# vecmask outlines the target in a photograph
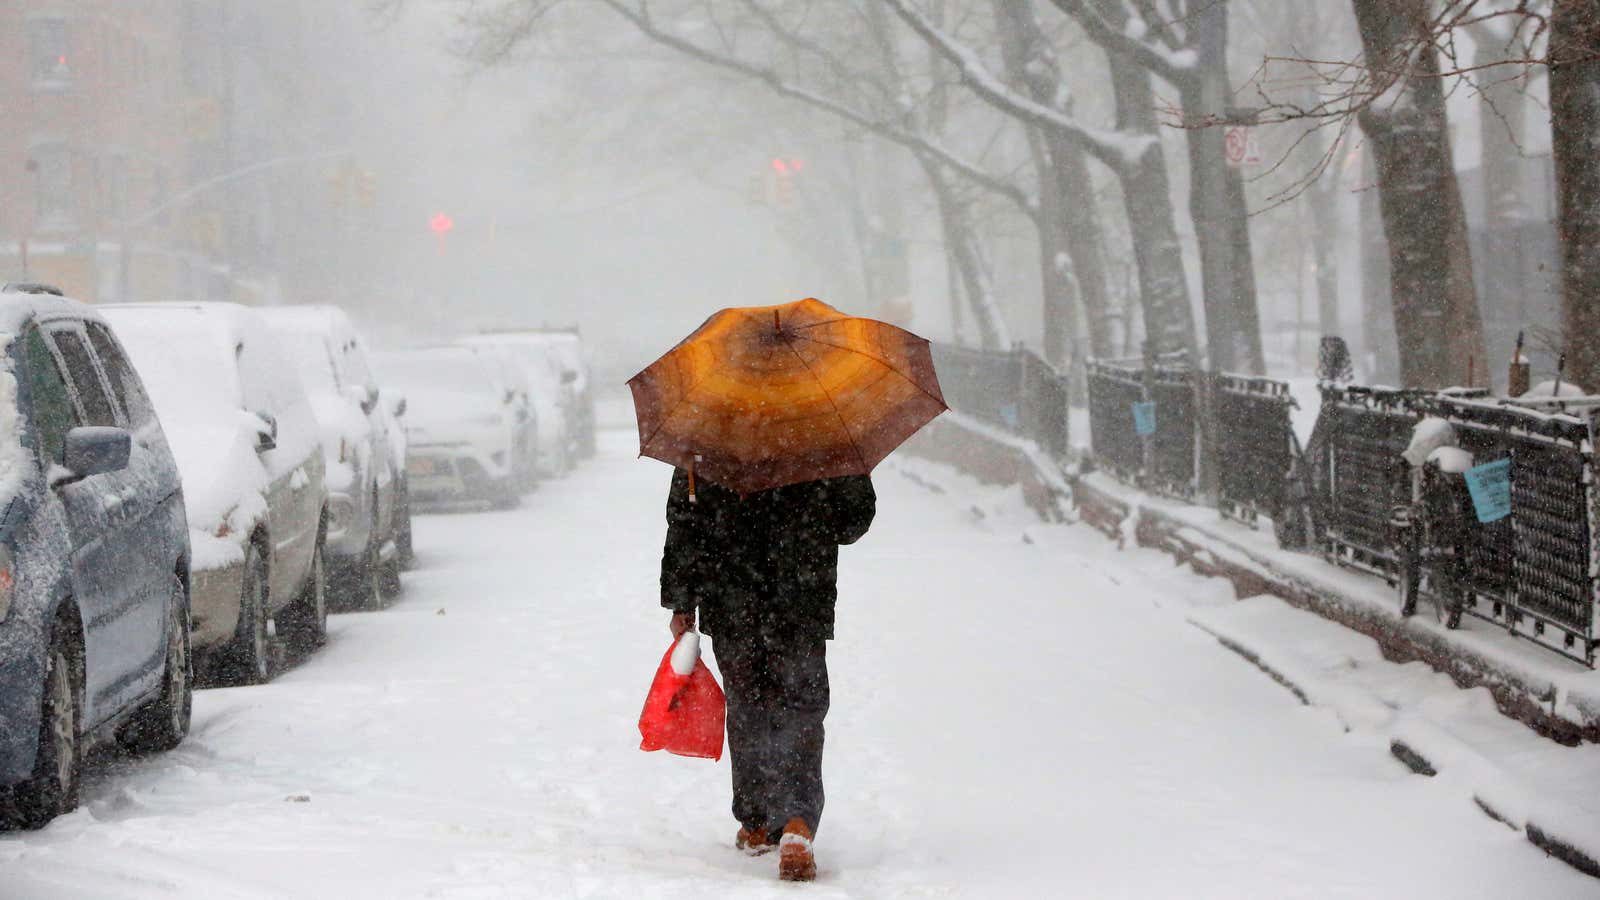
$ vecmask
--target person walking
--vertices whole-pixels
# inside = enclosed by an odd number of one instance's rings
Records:
[[[813,297],[789,304],[721,309],[630,381],[640,439],[639,453],[674,466],[659,588],[675,639],[697,625],[709,637],[724,683],[738,848],[754,854],[779,849],[779,875],[786,880],[813,880],[817,870],[812,845],[822,814],[823,721],[830,705],[825,643],[833,637],[839,546],[858,541],[872,524],[877,505],[870,474],[895,448],[946,409],[928,341],[889,323],[846,315]]]
[[[825,719],[830,703],[825,643],[833,638],[839,546],[854,543],[866,533],[875,515],[876,497],[869,475],[851,475],[800,482],[746,495],[702,479],[697,486],[689,470],[674,471],[666,507],[668,525],[660,575],[661,605],[671,611],[670,628],[675,639],[694,627],[711,638],[714,657],[724,681],[733,793],[732,810],[740,825],[734,844],[753,856],[779,849],[779,877],[793,881],[812,881],[817,873],[813,845],[824,805],[822,770]]]

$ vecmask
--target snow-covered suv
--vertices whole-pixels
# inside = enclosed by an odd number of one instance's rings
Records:
[[[380,389],[369,364],[365,347],[345,311],[333,306],[290,306],[258,308],[300,375],[321,428],[326,463],[325,478],[329,495],[325,544],[335,600],[339,606],[370,609],[381,607],[384,595],[398,592],[402,555],[397,540],[409,531],[409,509],[404,469],[398,467],[390,444],[400,436],[390,434],[391,415],[380,404]]]
[[[268,625],[299,654],[320,645],[326,633],[324,538],[327,499],[320,431],[301,380],[280,352],[276,338],[254,310],[232,303],[155,303],[98,306],[119,335],[153,400],[183,476],[191,549],[193,642],[204,672],[224,684],[258,684],[272,677]]]
[[[520,437],[527,423],[528,407],[491,359],[468,347],[447,346],[377,354],[377,362],[385,382],[403,392],[407,401],[405,425],[408,450],[407,481],[417,498],[484,501],[498,508],[513,508],[519,501],[518,453]]]
[[[191,698],[188,533],[178,470],[141,381],[107,324],[90,308],[36,285],[0,289],[0,820],[11,826],[38,827],[77,805],[80,766],[89,746],[114,738],[137,750],[171,749],[188,733]]]

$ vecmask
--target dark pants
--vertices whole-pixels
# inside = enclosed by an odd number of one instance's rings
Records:
[[[746,829],[765,829],[775,838],[790,818],[799,816],[815,834],[825,801],[821,772],[825,718],[830,702],[825,639],[816,635],[800,636],[719,632],[712,640],[716,662],[723,678],[727,702],[727,724],[732,770],[734,816]]]

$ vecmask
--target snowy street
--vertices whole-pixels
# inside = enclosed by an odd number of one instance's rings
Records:
[[[830,647],[833,699],[825,767],[829,800],[818,842],[818,897],[1593,896],[1594,884],[1341,727],[1329,712],[1307,707],[1184,619],[1185,610],[1232,602],[1226,582],[1201,580],[1149,550],[1121,551],[1085,526],[1040,526],[1010,493],[980,489],[947,471],[896,456],[876,472],[880,514],[871,534],[842,553],[838,638]],[[417,519],[418,565],[392,609],[335,617],[330,645],[270,685],[199,693],[192,735],[177,751],[143,760],[98,759],[89,772],[82,809],[37,832],[0,835],[0,895],[8,899],[98,897],[793,897],[772,875],[773,858],[748,859],[733,850],[727,764],[638,752],[635,724],[645,689],[669,637],[655,596],[667,468],[633,456],[632,434],[605,433],[599,456],[566,480],[545,484],[513,512],[449,512]]]

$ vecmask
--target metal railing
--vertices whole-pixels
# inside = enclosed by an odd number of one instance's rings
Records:
[[[1291,410],[1296,405],[1286,382],[1265,378],[1234,375],[1216,376],[1214,399],[1218,469],[1218,508],[1222,515],[1254,526],[1262,514],[1275,521],[1284,514],[1289,495],[1289,479],[1299,447],[1292,428]]]
[[[985,350],[935,342],[931,350],[945,399],[950,408],[1035,443],[1058,460],[1065,460],[1070,452],[1069,429],[1069,379],[1029,349],[1021,348],[1005,351]]]
[[[1593,667],[1600,648],[1600,503],[1594,446],[1600,435],[1600,398],[1527,401],[1496,400],[1482,391],[1429,392],[1323,383],[1316,431],[1302,453],[1292,429],[1293,398],[1283,381],[1232,375],[1200,376],[1182,361],[1096,361],[1086,367],[1093,465],[1139,489],[1183,499],[1195,499],[1201,444],[1196,410],[1209,409],[1217,507],[1221,514],[1254,526],[1261,516],[1272,520],[1284,545],[1317,545],[1332,563],[1369,572],[1405,587],[1401,562],[1424,569],[1419,589],[1425,594],[1446,589],[1463,595],[1460,610]],[[1403,509],[1417,509],[1410,470],[1402,460],[1416,426],[1426,415],[1451,423],[1459,445],[1479,465],[1509,458],[1511,513],[1492,522],[1452,520],[1452,561],[1460,557],[1462,577],[1432,572],[1398,530]]]
[[[1197,493],[1197,457],[1195,405],[1195,370],[1180,353],[1152,361],[1134,360],[1091,361],[1087,367],[1092,453],[1095,462],[1120,480],[1154,492],[1191,501]],[[1137,404],[1151,404],[1146,409],[1146,434],[1139,433]]]

